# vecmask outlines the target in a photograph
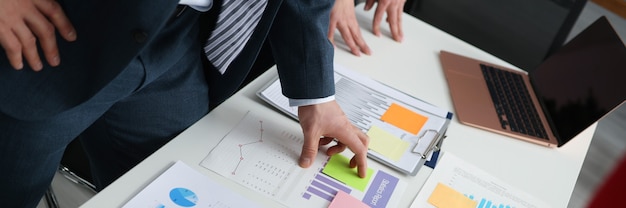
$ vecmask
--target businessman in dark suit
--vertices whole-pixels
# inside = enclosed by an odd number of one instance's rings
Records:
[[[332,46],[326,38],[329,12],[333,2],[319,0],[301,1],[269,0],[259,25],[241,53],[222,76],[209,72],[207,83],[203,69],[202,38],[199,20],[201,12],[178,4],[178,0],[95,1],[90,0],[0,0],[0,43],[4,49],[0,55],[0,164],[3,168],[0,181],[0,204],[7,207],[35,207],[51,180],[66,146],[70,141],[80,135],[91,164],[96,184],[100,190],[207,113],[210,103],[217,103],[231,95],[245,77],[258,52],[263,39],[267,36],[273,49],[285,95],[299,106],[299,113],[305,141],[299,163],[303,167],[308,167],[317,152],[318,145],[328,143],[334,138],[340,141],[328,150],[327,154],[335,154],[349,147],[355,154],[350,166],[358,168],[359,176],[364,177],[366,168],[367,137],[349,122],[333,98],[334,88],[332,77]],[[221,6],[218,0],[213,3],[212,12]]]

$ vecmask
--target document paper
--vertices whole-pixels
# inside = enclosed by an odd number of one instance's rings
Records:
[[[364,179],[358,177],[355,169],[348,168],[348,160],[354,155],[349,151],[345,151],[339,155],[334,155],[332,160],[323,152],[319,152],[311,167],[304,169],[299,167],[297,162],[302,148],[303,138],[299,135],[295,135],[282,126],[248,112],[236,127],[231,130],[207,156],[200,165],[263,195],[290,207],[328,207],[340,190],[344,192],[373,208],[396,207],[407,185],[396,176],[381,170],[368,169],[369,177]],[[295,132],[302,132],[298,128]]]
[[[134,208],[143,207],[158,208],[181,207],[212,207],[216,208],[237,207],[261,207],[239,194],[213,181],[208,177],[196,171],[179,160],[122,207],[125,208]]]
[[[387,141],[376,141],[370,144],[369,156],[406,174],[415,175],[425,160],[430,160],[433,154],[431,141],[442,137],[451,117],[452,113],[432,105],[356,72],[339,65],[335,65],[335,74],[336,100],[352,123],[374,139]],[[278,78],[270,83],[258,93],[259,97],[293,118],[297,120],[297,107],[289,107],[288,98],[282,95],[280,83]]]
[[[440,207],[443,202],[450,204],[457,203],[456,207],[462,207],[457,204],[466,204],[467,199],[475,201],[473,207],[480,208],[545,208],[549,207],[546,203],[498,179],[486,172],[466,162],[449,152],[443,152],[438,164],[425,183],[410,207],[413,208],[429,208]],[[439,202],[438,207],[428,202]],[[461,199],[464,195],[465,199]]]

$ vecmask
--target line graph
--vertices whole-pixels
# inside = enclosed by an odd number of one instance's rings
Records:
[[[237,170],[241,164],[241,163],[244,159],[243,147],[254,144],[261,143],[263,142],[263,130],[264,132],[263,125],[263,121],[261,120],[259,120],[259,137],[257,141],[255,141],[247,143],[242,144],[238,144],[240,156],[240,159],[236,166],[232,172],[232,175],[236,175]]]
[[[297,164],[303,140],[302,138],[287,130],[282,126],[276,124],[271,121],[253,115],[247,114],[220,142],[201,163],[201,165],[227,178],[230,178],[244,186],[272,197],[277,196],[285,185],[300,168]]]

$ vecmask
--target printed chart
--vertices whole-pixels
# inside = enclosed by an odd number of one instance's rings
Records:
[[[457,203],[455,207],[462,208],[543,208],[549,206],[542,201],[494,177],[488,173],[462,160],[449,152],[444,152],[438,164],[418,194],[410,208],[418,208],[441,207],[443,203],[448,204]],[[465,204],[461,207],[459,204]]]
[[[213,181],[208,177],[196,171],[179,160],[122,207],[125,208],[135,208],[139,207],[156,208],[170,208],[193,207],[216,208],[258,207],[259,206],[231,190]]]
[[[220,142],[207,156],[200,165],[238,183],[243,186],[260,193],[290,207],[327,207],[336,197],[339,192],[346,193],[364,203],[370,203],[369,207],[395,207],[406,186],[397,177],[379,170],[369,169],[368,179],[359,179],[355,169],[348,168],[349,155],[340,155],[329,157],[320,152],[311,167],[306,169],[300,168],[297,164],[303,142],[302,138],[282,129],[271,121],[264,120],[249,112]]]
[[[467,197],[472,200],[476,200],[478,203],[479,204],[475,207],[478,208],[513,208],[513,206],[509,204],[499,204],[489,199],[483,198],[480,199],[480,200],[472,195],[467,195]]]
[[[238,125],[239,128],[233,129],[208,156],[215,159],[205,159],[201,165],[221,174],[233,179],[246,186],[272,197],[277,197],[281,188],[286,183],[289,178],[290,174],[294,173],[298,168],[295,158],[298,158],[301,147],[302,140],[284,131],[277,131],[271,128],[266,128],[266,122],[260,119],[243,119]]]
[[[371,158],[409,175],[415,175],[427,159],[431,161],[434,147],[443,136],[452,117],[452,113],[425,102],[339,65],[335,65],[335,71],[334,76],[336,92],[335,97],[337,102],[345,113],[348,119],[370,137],[369,154]],[[297,108],[288,106],[288,98],[282,95],[280,82],[277,78],[257,93],[262,99],[276,107],[293,118],[297,119]]]

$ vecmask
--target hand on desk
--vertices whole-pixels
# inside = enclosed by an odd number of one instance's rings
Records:
[[[342,37],[346,44],[354,55],[360,56],[360,51],[370,56],[371,51],[361,35],[361,31],[359,26],[355,15],[354,4],[354,0],[336,0],[334,5],[331,11],[330,20],[330,24],[328,33],[328,37],[330,41],[334,44],[334,35],[335,29],[339,30]]]
[[[343,151],[347,146],[355,155],[350,161],[350,168],[357,167],[359,176],[366,177],[367,164],[368,138],[361,130],[354,126],[347,118],[335,100],[325,103],[299,107],[298,112],[300,124],[303,130],[304,138],[304,143],[301,155],[299,161],[299,165],[305,168],[310,166],[318,151],[318,146],[330,143],[333,139],[337,139],[337,145],[329,148],[326,153],[330,155],[336,154]]]
[[[362,37],[356,16],[354,10],[354,0],[336,0],[334,5],[331,11],[328,35],[329,40],[334,44],[334,35],[335,29],[338,29],[346,44],[354,55],[359,56],[361,52],[371,56],[371,51],[369,47]],[[367,0],[365,7],[365,10],[370,10],[373,6],[375,2],[378,2],[374,16],[373,25],[373,33],[377,36],[381,36],[380,25],[384,14],[387,13],[387,21],[389,24],[391,30],[392,38],[401,43],[403,36],[401,21],[405,0]]]
[[[367,0],[364,9],[368,12],[373,6],[374,2],[378,2],[374,16],[373,25],[373,33],[377,36],[381,36],[380,26],[384,13],[387,13],[387,18],[386,20],[389,24],[391,30],[392,38],[397,41],[401,42],[403,38],[402,25],[401,23],[404,5],[406,1],[404,0]]]
[[[74,41],[76,38],[75,30],[57,2],[53,0],[0,0],[0,44],[4,49],[7,57],[11,65],[16,69],[23,69],[23,57],[27,61],[32,69],[36,71],[41,70],[43,66],[38,53],[37,41],[42,49],[46,59],[51,66],[57,66],[60,62],[58,50],[55,35],[56,28],[66,41]]]

